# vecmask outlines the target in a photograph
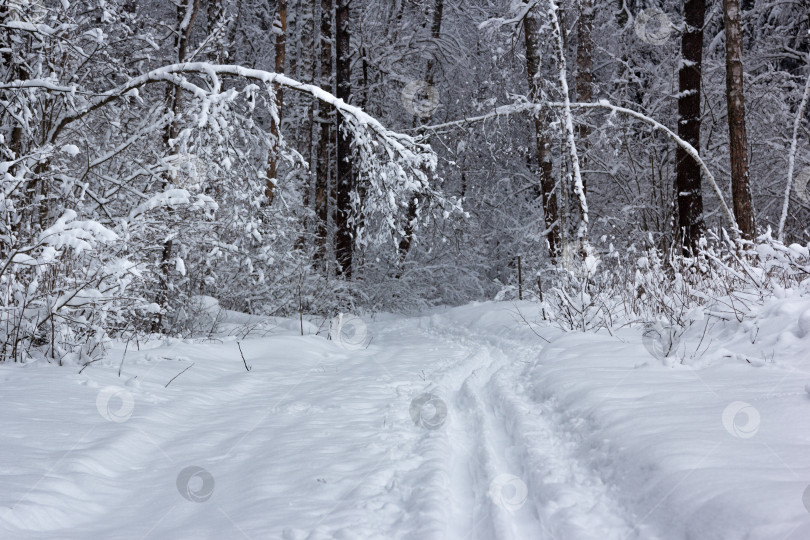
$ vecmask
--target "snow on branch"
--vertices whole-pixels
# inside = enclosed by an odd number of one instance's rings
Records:
[[[697,150],[690,144],[664,125],[650,117],[631,109],[614,105],[605,100],[601,100],[597,102],[579,103],[570,103],[569,106],[573,109],[600,109],[609,111],[613,114],[620,114],[628,116],[648,124],[655,130],[662,132],[688,153],[699,165],[718,199],[729,226],[735,237],[739,237],[739,232],[733,212],[727,204],[720,188],[711,172]],[[418,129],[436,131],[458,128],[471,124],[485,121],[503,116],[526,112],[536,112],[544,107],[560,109],[567,105],[563,102],[547,102],[539,104],[527,103],[516,103],[497,107],[492,111],[484,115],[466,118],[460,120],[428,126],[423,126]]]
[[[379,142],[383,143],[392,157],[397,156],[411,162],[417,166],[425,166],[432,170],[436,167],[437,158],[428,146],[416,142],[412,137],[388,130],[377,120],[358,107],[352,106],[317,86],[298,82],[282,74],[247,68],[235,65],[218,65],[201,62],[174,64],[158,68],[128,81],[119,87],[100,94],[76,110],[63,114],[55,124],[50,133],[48,139],[53,142],[66,126],[76,120],[140,87],[159,82],[171,82],[182,86],[197,97],[206,100],[216,100],[221,91],[222,85],[221,77],[228,76],[261,82],[268,86],[274,84],[310,95],[316,99],[331,105],[342,115],[348,118],[354,127],[369,131]],[[211,84],[211,90],[207,90],[184,79],[182,75],[197,75],[206,76]],[[48,81],[26,81],[25,86],[29,88],[38,86],[49,88],[53,84]],[[58,88],[64,92],[68,88]]]
[[[460,204],[456,200],[445,197],[430,185],[429,177],[436,169],[437,157],[429,145],[419,142],[413,137],[387,129],[377,120],[358,107],[352,106],[317,86],[300,82],[281,74],[234,65],[220,65],[202,62],[188,62],[164,66],[133,78],[121,85],[88,98],[81,96],[77,99],[77,105],[63,113],[53,124],[46,141],[53,144],[68,126],[95,111],[120,99],[136,95],[139,88],[158,83],[170,83],[178,86],[191,95],[199,107],[191,122],[200,130],[212,121],[211,115],[220,115],[227,104],[242,96],[251,108],[255,105],[256,83],[263,84],[272,98],[276,88],[281,87],[305,94],[332,106],[344,118],[343,127],[351,132],[357,170],[367,185],[367,198],[361,202],[358,195],[353,201],[357,211],[362,204],[364,213],[382,213],[384,221],[396,231],[396,219],[392,219],[406,204],[400,194],[418,191],[446,212],[461,212]],[[39,87],[66,92],[69,88],[54,86],[53,81],[41,81],[12,82],[11,86]],[[248,81],[244,88],[223,90],[224,79]],[[274,99],[270,99],[268,108],[274,121],[279,121],[274,107]]]

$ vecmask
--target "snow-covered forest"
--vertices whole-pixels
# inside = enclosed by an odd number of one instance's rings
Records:
[[[798,539],[810,537],[810,168],[810,5],[801,1],[742,0],[284,0],[0,0],[0,433],[0,538],[255,538]]]

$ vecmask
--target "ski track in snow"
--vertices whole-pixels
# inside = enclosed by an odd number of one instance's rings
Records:
[[[470,370],[457,395],[457,409],[464,418],[465,429],[475,434],[475,438],[456,449],[455,455],[469,454],[476,477],[476,493],[485,497],[473,514],[477,521],[472,528],[447,538],[546,539],[639,539],[638,532],[629,523],[632,517],[613,500],[597,473],[581,463],[574,453],[575,444],[562,429],[554,425],[553,400],[538,402],[528,395],[521,381],[530,380],[525,374],[531,367],[540,349],[501,342],[495,345],[459,330],[438,330],[435,323],[426,325],[429,332],[460,350],[476,351],[465,365]],[[502,474],[523,482],[527,490],[525,502],[506,496],[509,508],[493,503],[498,494],[487,494],[493,482]],[[655,535],[647,530],[643,538],[653,540]]]

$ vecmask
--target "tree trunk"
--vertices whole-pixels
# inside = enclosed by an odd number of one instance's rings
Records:
[[[315,197],[316,228],[315,233],[315,253],[314,258],[316,263],[325,261],[328,230],[328,210],[330,167],[330,146],[333,140],[333,129],[329,118],[333,108],[321,102],[318,106],[318,116],[317,123],[319,131],[317,154]],[[321,86],[325,91],[333,92],[332,83],[333,60],[332,55],[332,34],[333,0],[321,0],[321,11],[319,44],[320,48],[320,72]]]
[[[700,151],[701,103],[700,87],[702,68],[703,36],[703,28],[705,16],[705,0],[686,0],[684,7],[685,22],[686,26],[681,39],[682,60],[679,72],[678,125],[678,136]],[[703,232],[703,207],[700,166],[680,145],[676,150],[676,194],[678,206],[678,236],[681,240],[684,254],[693,253]]]
[[[555,35],[557,44],[557,67],[561,91],[563,98],[563,120],[564,134],[571,167],[573,191],[578,203],[579,221],[576,232],[579,253],[584,256],[589,252],[588,241],[589,212],[581,174],[575,137],[567,77],[565,25],[561,17],[565,14],[559,12],[557,0],[549,0],[550,7],[548,12],[552,25],[552,30]]]
[[[743,85],[742,42],[741,19],[739,0],[723,0],[726,44],[726,85],[732,188],[733,208],[737,225],[743,238],[752,239],[755,234],[755,225],[750,188]]]
[[[534,115],[535,137],[536,141],[545,230],[549,231],[546,235],[549,257],[554,264],[558,259],[561,240],[557,199],[552,168],[551,140],[547,133],[548,124],[546,108],[540,110]],[[524,29],[526,45],[527,71],[529,82],[529,96],[532,102],[536,103],[540,100],[543,81],[539,72],[541,52],[540,31],[541,26],[536,6],[528,12],[524,21]]]
[[[580,11],[577,29],[577,72],[576,89],[578,102],[590,102],[592,98],[592,65],[593,43],[592,37],[594,10],[593,0],[579,0]],[[585,164],[585,156],[588,146],[589,126],[581,121],[577,126],[577,133],[582,151],[582,157],[583,167]],[[587,191],[587,177],[583,172],[583,190]]]
[[[265,191],[268,206],[273,203],[278,173],[278,159],[280,130],[279,129],[282,117],[283,105],[283,90],[278,83],[274,84],[275,103],[277,114],[277,122],[274,118],[271,122],[271,146],[269,150],[267,176]],[[284,74],[286,55],[287,20],[287,0],[278,0],[277,12],[273,27],[276,36],[275,51],[275,72]]]
[[[303,174],[302,199],[302,205],[306,212],[301,224],[301,233],[295,247],[300,250],[305,249],[308,235],[312,232],[308,213],[312,200],[312,188],[316,181],[315,171],[317,160],[315,117],[317,110],[317,104],[313,102],[307,105],[307,116],[302,128],[303,134],[296,137],[301,153],[311,165]],[[315,52],[315,38],[316,34],[315,19],[315,6],[313,0],[300,0],[297,5],[300,12],[296,14],[295,18],[298,29],[300,43],[302,48],[295,75],[299,80],[314,84],[317,79],[317,56]]]
[[[404,234],[399,244],[399,250],[400,262],[404,261],[413,244],[413,234],[415,230],[418,218],[419,202],[417,193],[412,193],[409,198],[407,212],[406,222],[404,228]],[[431,38],[437,43],[441,35],[441,30],[443,15],[444,0],[435,0],[433,16],[431,27]],[[434,86],[435,79],[435,59],[432,55],[427,63],[426,70],[425,82],[429,89]],[[414,124],[429,125],[432,117],[432,113],[422,118],[414,117]]]
[[[189,40],[194,23],[199,10],[200,0],[188,0],[183,4],[177,7],[177,21],[175,42],[178,62],[182,62],[186,59]],[[170,264],[173,247],[173,239],[164,241],[161,257],[157,303],[164,309],[168,307],[168,298],[170,275]],[[169,107],[174,117],[168,126],[164,138],[167,149],[169,141],[178,137],[180,129],[178,118],[182,111],[182,88],[177,85],[172,85],[169,90]],[[153,323],[153,331],[160,332],[163,322],[163,316],[161,312]],[[168,177],[164,177],[163,183],[165,189],[171,181]]]
[[[354,237],[351,223],[352,213],[351,195],[354,188],[354,174],[352,160],[351,136],[342,116],[339,116],[339,126],[337,148],[337,181],[335,222],[336,226],[335,239],[335,252],[340,271],[345,278],[351,278],[352,270]],[[336,96],[348,103],[351,95],[350,6],[351,0],[337,0],[336,10]]]

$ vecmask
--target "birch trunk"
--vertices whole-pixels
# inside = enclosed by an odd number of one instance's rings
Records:
[[[549,231],[546,236],[549,257],[555,263],[560,253],[560,230],[557,198],[552,168],[551,140],[547,132],[548,128],[547,112],[545,108],[541,108],[533,115],[538,161],[545,230]],[[527,71],[529,82],[529,97],[533,103],[538,103],[542,97],[542,87],[543,81],[539,72],[541,52],[539,15],[535,6],[528,12],[524,21],[524,30],[526,45]]]
[[[283,90],[279,84],[273,84],[276,113],[276,118],[272,118],[271,129],[271,145],[269,151],[265,194],[268,206],[273,203],[278,173],[278,155],[279,149],[280,127],[283,111]],[[284,73],[286,57],[287,19],[287,0],[278,0],[277,11],[273,29],[276,36],[275,51],[275,73]]]
[[[739,0],[723,0],[726,43],[726,84],[732,187],[732,202],[738,228],[744,238],[751,239],[755,236],[755,224],[750,187],[743,81],[741,18]]]

